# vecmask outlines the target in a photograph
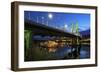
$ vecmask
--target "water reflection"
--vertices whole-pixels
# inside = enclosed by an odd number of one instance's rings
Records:
[[[90,58],[90,46],[88,45],[69,45],[65,43],[59,43],[52,41],[50,41],[46,42],[48,41],[45,42],[35,41],[31,44],[33,44],[32,48],[28,49],[25,53],[25,61],[33,61],[48,60],[56,60],[71,59],[83,59]]]

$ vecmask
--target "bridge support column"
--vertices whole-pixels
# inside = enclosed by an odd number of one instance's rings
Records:
[[[32,44],[32,31],[28,30],[24,30],[24,51],[25,51],[24,55],[25,57],[25,61],[30,60],[31,56]]]
[[[72,48],[72,52],[71,50],[72,54],[72,58],[79,58],[80,54],[80,47],[81,49],[80,45],[81,47],[80,38],[78,37],[74,38],[72,38],[72,46],[71,44]],[[73,50],[74,50],[74,51],[73,52]]]

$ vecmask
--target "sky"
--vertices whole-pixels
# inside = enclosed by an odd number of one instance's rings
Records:
[[[32,21],[40,23],[44,25],[47,25],[51,27],[63,30],[64,29],[67,31],[71,32],[72,23],[73,23],[75,28],[76,24],[77,23],[78,23],[79,31],[84,31],[90,29],[90,14],[76,13],[64,13],[58,12],[60,13],[56,12],[41,12],[37,11],[39,12],[35,11],[24,11],[24,18],[27,19],[31,20]]]

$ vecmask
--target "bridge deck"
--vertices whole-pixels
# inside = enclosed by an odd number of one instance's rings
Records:
[[[68,32],[55,28],[45,25],[38,23],[28,20],[25,19],[25,23],[24,21],[25,25],[25,29],[32,30],[34,35],[38,35],[49,36],[61,36],[74,38],[77,37],[81,37],[74,34]]]

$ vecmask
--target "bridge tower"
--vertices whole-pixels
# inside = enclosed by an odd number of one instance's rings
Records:
[[[76,28],[75,32],[78,36],[79,34],[79,28],[78,30],[79,26],[78,28],[78,23],[76,23]]]
[[[75,27],[73,23],[72,22],[72,27],[71,32],[76,35],[79,36],[80,35],[79,30],[78,22],[77,22]],[[79,44],[79,37],[75,37],[77,38],[72,38],[72,44],[80,45]]]
[[[79,30],[78,21],[76,24],[75,33],[78,37],[80,35]],[[79,45],[79,37],[76,38],[77,42],[77,45]]]
[[[71,32],[74,33],[74,24],[72,22],[72,25]]]
[[[75,34],[74,23],[72,23],[71,31],[74,35]],[[75,38],[71,38],[71,44],[74,45],[76,44]]]

